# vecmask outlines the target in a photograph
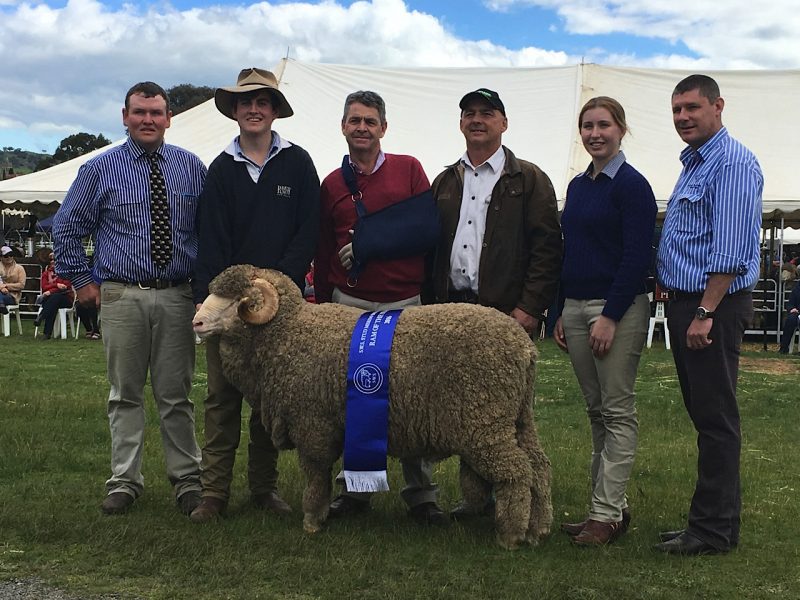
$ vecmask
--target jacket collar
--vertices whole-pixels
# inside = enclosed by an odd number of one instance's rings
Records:
[[[504,174],[507,174],[511,176],[515,175],[521,172],[521,167],[519,161],[510,149],[503,145],[503,149],[505,154],[505,159]],[[455,169],[461,178],[463,178],[463,171],[465,171],[460,157],[455,163],[447,166],[448,169]]]

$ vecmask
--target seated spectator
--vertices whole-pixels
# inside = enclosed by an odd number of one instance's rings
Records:
[[[795,281],[797,278],[797,267],[793,263],[789,262],[785,262],[782,266],[781,273],[781,280],[785,282]]]
[[[783,328],[779,351],[782,354],[788,354],[790,342],[798,325],[798,320],[800,316],[800,284],[793,288],[788,301],[785,307],[787,313]]]
[[[316,303],[314,283],[314,266],[312,261],[308,272],[305,277],[304,283],[304,287],[303,296],[306,301],[312,303]]]
[[[70,281],[57,276],[55,272],[55,256],[51,253],[49,257],[49,264],[41,274],[41,310],[34,323],[37,327],[44,321],[44,340],[49,340],[52,336],[56,317],[59,309],[72,307],[74,300],[74,293]]]
[[[7,306],[19,304],[26,280],[26,273],[24,267],[16,262],[14,257],[12,248],[4,245],[0,249],[0,314],[8,314]]]
[[[87,306],[76,303],[76,313],[86,331],[85,336],[86,339],[97,340],[101,339],[101,336],[99,327],[98,310],[95,305]]]

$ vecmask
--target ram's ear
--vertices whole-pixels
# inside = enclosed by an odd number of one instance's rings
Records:
[[[263,324],[272,320],[275,316],[279,307],[279,295],[275,287],[270,283],[263,279],[258,278],[253,280],[251,287],[247,289],[245,296],[241,300],[238,309],[238,313],[241,319],[247,323],[255,325]]]

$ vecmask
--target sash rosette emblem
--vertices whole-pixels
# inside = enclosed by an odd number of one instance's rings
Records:
[[[353,378],[353,382],[356,388],[363,394],[372,394],[378,391],[381,387],[383,383],[383,374],[380,368],[373,363],[366,363],[358,368],[355,373]]]

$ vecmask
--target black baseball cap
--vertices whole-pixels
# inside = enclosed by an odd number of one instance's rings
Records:
[[[476,98],[485,100],[492,106],[506,116],[504,105],[497,92],[486,88],[480,88],[476,90],[468,93],[460,100],[459,107],[463,110],[468,101]]]

